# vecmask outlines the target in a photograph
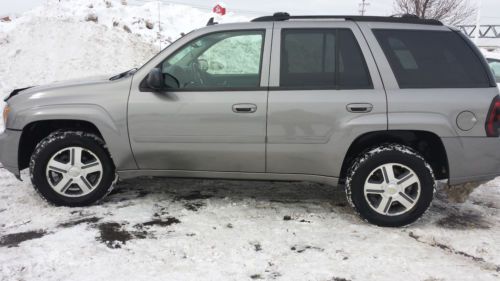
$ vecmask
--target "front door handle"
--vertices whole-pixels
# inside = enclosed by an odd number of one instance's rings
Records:
[[[367,113],[372,111],[373,107],[373,105],[369,103],[351,103],[346,106],[347,111],[354,113]]]
[[[244,103],[240,104],[234,104],[232,107],[233,112],[238,113],[252,113],[256,112],[257,108],[257,105],[248,103]]]

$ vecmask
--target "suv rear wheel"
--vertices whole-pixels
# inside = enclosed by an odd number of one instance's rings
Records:
[[[102,140],[95,135],[86,132],[58,131],[49,135],[38,144],[31,158],[30,165],[31,178],[34,188],[50,203],[61,206],[82,206],[89,205],[98,201],[104,197],[111,191],[115,178],[114,166]]]
[[[432,200],[435,187],[435,181],[431,167],[420,155],[408,147],[396,144],[388,144],[368,150],[357,159],[350,167],[346,181],[346,187],[347,199],[363,219],[376,225],[393,227],[407,225],[417,220],[428,208]]]

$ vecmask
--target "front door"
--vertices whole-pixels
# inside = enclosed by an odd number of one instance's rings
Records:
[[[134,155],[140,169],[161,170],[215,171],[224,172],[265,172],[265,147],[269,53],[271,33],[270,23],[262,23],[255,29],[246,29],[231,31],[217,31],[217,27],[211,28],[212,32],[195,31],[180,40],[182,45],[178,42],[171,47],[174,51],[167,49],[165,58],[160,61],[153,59],[154,67],[159,67],[167,80],[174,76],[180,86],[161,92],[144,89],[136,79],[145,80],[144,73],[134,76],[130,97],[128,112],[129,134]]]

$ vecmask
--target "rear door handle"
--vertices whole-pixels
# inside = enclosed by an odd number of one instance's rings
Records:
[[[248,103],[244,103],[240,104],[234,104],[232,107],[233,112],[238,113],[252,113],[256,112],[257,108],[257,105]]]
[[[347,111],[354,113],[367,113],[372,111],[373,107],[373,105],[369,103],[351,103],[346,106]]]

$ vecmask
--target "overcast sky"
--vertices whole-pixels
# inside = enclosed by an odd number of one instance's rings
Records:
[[[301,1],[295,0],[223,0],[228,9],[233,11],[238,14],[245,14],[251,16],[256,16],[266,14],[270,14],[276,11],[286,11],[292,14],[358,14],[360,0],[305,0]],[[0,14],[17,13],[25,11],[37,5],[44,4],[47,0],[0,0]],[[482,19],[482,23],[495,24],[500,24],[500,0],[482,0],[482,6],[481,11]],[[367,14],[372,15],[390,15],[393,11],[393,0],[367,0],[370,4],[367,9]],[[163,2],[184,3],[203,9],[207,9],[219,1],[213,0],[174,0],[170,1],[162,0]],[[129,0],[130,3],[137,2],[156,1],[154,0]],[[480,0],[468,0],[472,3],[478,4]]]

